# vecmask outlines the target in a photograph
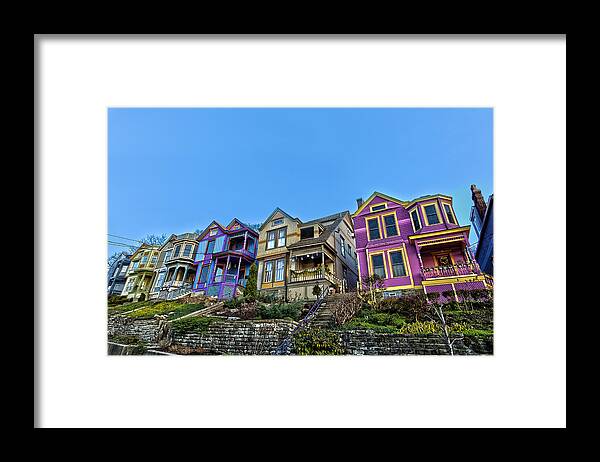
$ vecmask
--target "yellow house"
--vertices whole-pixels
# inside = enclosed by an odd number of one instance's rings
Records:
[[[148,294],[153,281],[154,271],[157,265],[160,246],[156,245],[150,245],[143,243],[132,255],[130,264],[126,275],[127,279],[122,294],[127,296],[128,300],[137,301],[142,301],[148,299]]]
[[[273,293],[277,298],[292,300],[317,298],[313,291],[317,285],[321,292],[325,290],[343,292],[356,287],[358,275],[353,225],[349,211],[338,213],[306,222],[291,216],[277,207],[260,227],[257,257],[258,265],[258,289],[263,292]]]

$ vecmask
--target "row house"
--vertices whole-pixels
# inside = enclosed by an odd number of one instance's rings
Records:
[[[197,247],[197,242],[199,235],[196,233],[184,233],[178,235],[172,234],[159,249],[159,258],[156,267],[152,287],[149,294],[149,298],[162,298],[167,299],[191,291],[196,269],[194,258]]]
[[[108,271],[108,286],[107,290],[108,296],[121,295],[126,283],[128,268],[131,260],[131,255],[123,251],[111,264]]]
[[[382,281],[385,297],[398,296],[406,289],[422,289],[425,293],[485,288],[489,284],[469,249],[469,236],[470,226],[461,226],[456,218],[451,197],[442,194],[425,196],[409,201],[403,201],[375,191],[366,201],[357,199],[357,210],[352,216],[356,238],[356,246],[361,281],[376,274]]]
[[[198,237],[198,246],[193,260],[196,267],[195,277],[193,281],[193,291],[203,293],[208,296],[213,296],[219,299],[228,299],[240,295],[246,285],[251,266],[256,259],[258,236],[257,232],[237,219],[233,219],[227,226],[223,226],[214,220]]]
[[[342,212],[305,222],[291,216],[277,207],[259,228],[258,257],[258,287],[260,291],[273,294],[277,298],[289,300],[317,298],[313,291],[316,284],[323,291],[332,289],[339,292],[355,287],[358,276],[353,224],[349,211]]]
[[[470,220],[477,236],[478,240],[475,252],[475,258],[483,272],[493,276],[493,194],[489,196],[487,203],[483,197],[481,191],[474,183],[471,187],[473,205],[471,211]]]
[[[127,299],[133,301],[142,301],[148,299],[148,297],[158,259],[160,246],[156,245],[151,245],[143,243],[132,255],[130,259],[131,262],[128,267],[126,275],[126,281],[125,286],[121,294],[127,296]]]

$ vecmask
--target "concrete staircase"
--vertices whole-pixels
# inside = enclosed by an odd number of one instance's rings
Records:
[[[309,323],[310,327],[319,328],[328,328],[334,324],[332,305],[329,298],[324,300],[315,316]]]

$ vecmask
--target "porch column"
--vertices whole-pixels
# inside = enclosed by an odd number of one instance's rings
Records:
[[[228,255],[224,273],[224,281],[222,282],[227,282],[227,276],[229,267],[230,259],[230,255]]]
[[[238,268],[236,279],[236,286],[239,282],[239,278],[241,266],[242,258],[240,255],[239,259]]]
[[[423,268],[423,264],[420,251],[420,247],[418,245],[414,246],[416,247],[417,254],[421,269]]]
[[[243,251],[244,250],[246,250],[247,237],[248,233],[247,230],[244,235]]]
[[[189,269],[189,267],[186,267],[182,281],[182,285],[186,283],[186,280]]]

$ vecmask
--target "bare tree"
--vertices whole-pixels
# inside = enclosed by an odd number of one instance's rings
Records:
[[[334,320],[337,325],[341,325],[352,319],[360,310],[362,306],[362,301],[356,292],[344,294],[335,305],[332,310]]]
[[[368,277],[363,277],[362,281],[362,290],[367,299],[367,303],[369,303],[372,307],[376,307],[379,303],[383,297],[383,280],[379,275],[374,274]]]
[[[167,240],[168,236],[165,234],[155,235],[157,234],[148,234],[140,240],[142,242],[149,245],[162,245]]]
[[[449,333],[446,318],[443,309],[443,305],[440,301],[440,293],[432,293],[427,295],[428,302],[427,304],[427,308],[425,312],[426,317],[440,326],[442,336],[448,348],[450,355],[454,356],[454,350],[453,345],[458,338],[451,339]]]

